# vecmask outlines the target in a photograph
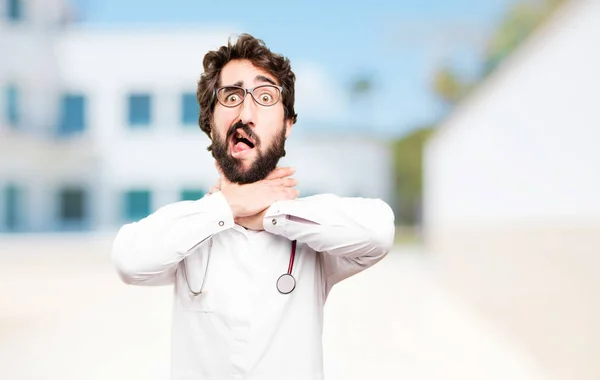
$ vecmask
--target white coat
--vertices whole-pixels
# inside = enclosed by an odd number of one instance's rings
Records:
[[[264,231],[252,231],[235,224],[231,209],[222,193],[218,192],[195,201],[182,201],[165,206],[140,221],[124,225],[118,233],[114,242],[112,256],[116,270],[125,283],[136,285],[174,285],[171,370],[173,380],[193,379],[202,380],[323,380],[322,332],[324,305],[329,292],[334,284],[375,264],[389,252],[394,238],[394,216],[389,206],[379,199],[347,198],[327,194],[276,202],[268,209],[263,221]],[[293,239],[298,241],[292,275],[296,278],[296,287],[291,294],[281,294],[276,287],[277,278],[287,272]],[[187,286],[185,268],[191,289],[197,292],[202,286],[203,294],[194,297]]]

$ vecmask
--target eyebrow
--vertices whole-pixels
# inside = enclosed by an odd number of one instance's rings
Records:
[[[268,83],[273,84],[271,85],[276,85],[275,81],[270,78],[267,77],[262,75],[258,75],[255,77],[255,81],[267,82]]]
[[[270,78],[263,75],[257,75],[254,80],[260,82],[265,82],[273,85],[277,85],[275,81]],[[238,81],[234,83],[233,86],[243,87],[244,83],[243,81]]]

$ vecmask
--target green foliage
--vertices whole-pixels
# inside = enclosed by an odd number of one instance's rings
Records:
[[[483,63],[484,69],[483,73],[485,77],[491,72],[505,59],[539,26],[544,23],[565,0],[544,0],[533,1],[522,1],[511,6],[487,45]]]
[[[443,67],[435,73],[433,81],[433,89],[438,96],[447,103],[453,105],[457,103],[463,96],[466,90],[466,85],[450,67]]]
[[[454,106],[460,102],[464,97],[491,73],[530,36],[532,32],[549,18],[557,8],[568,0],[524,0],[514,4],[510,7],[487,43],[481,61],[481,75],[471,82],[463,81],[454,68],[447,66],[440,67],[434,74],[431,86],[434,93],[447,104]]]
[[[370,93],[373,87],[373,82],[371,78],[370,77],[362,76],[363,77],[358,77],[351,85],[351,94],[357,95],[361,95]]]
[[[446,103],[451,106],[455,106],[459,102],[467,95],[475,83],[464,80],[451,66],[444,66],[437,70],[434,75],[432,85],[434,93]]]
[[[413,225],[419,222],[421,210],[422,194],[422,180],[423,150],[428,139],[434,130],[434,127],[425,127],[414,130],[410,133],[402,138],[394,142],[393,147],[393,154],[396,190],[398,189],[396,202],[397,206],[397,223],[402,224]]]

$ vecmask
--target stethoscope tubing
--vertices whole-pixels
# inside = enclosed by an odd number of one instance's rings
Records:
[[[289,263],[288,270],[287,274],[291,275],[292,273],[295,258],[296,248],[296,241],[295,239],[292,243],[292,250],[290,255],[290,259]]]
[[[295,260],[296,248],[297,241],[293,239],[289,263],[287,273],[281,276],[278,280],[276,286],[279,292],[283,294],[288,294],[292,292],[295,288],[296,282],[294,277],[292,273]],[[212,240],[208,236],[209,242],[209,251],[205,271],[200,289],[201,290],[197,292],[192,289],[189,282],[187,274],[187,269],[185,259],[183,261],[183,272],[186,283],[190,292],[193,296],[197,296],[202,294],[204,289],[204,285],[208,271],[208,267],[210,262],[210,258],[212,253]],[[280,281],[284,277],[289,277],[292,282],[291,289],[287,291],[281,289]],[[199,245],[207,239],[205,239],[189,250],[195,249]]]

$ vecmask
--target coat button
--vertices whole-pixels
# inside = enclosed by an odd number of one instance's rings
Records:
[[[277,220],[276,219],[272,219],[272,224],[275,225],[277,224]]]
[[[224,224],[224,222],[223,221],[219,221],[219,226],[221,226],[221,228]]]

